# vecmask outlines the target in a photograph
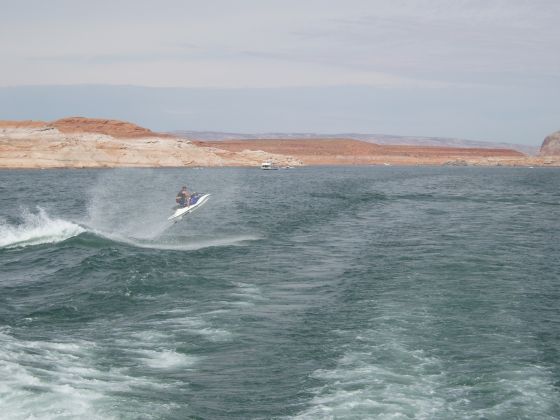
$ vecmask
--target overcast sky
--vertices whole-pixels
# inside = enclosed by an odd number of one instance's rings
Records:
[[[341,131],[364,131],[377,132],[389,130],[396,134],[440,135],[528,143],[541,142],[543,135],[560,128],[560,0],[314,0],[94,1],[0,1],[0,86],[102,84],[165,87],[245,89],[272,88],[271,92],[296,87],[331,89],[335,87],[362,86],[385,97],[399,98],[386,113],[394,125],[379,124],[380,103],[372,104],[372,112],[378,113],[370,125],[362,123],[353,130],[351,110],[341,106],[333,117],[339,119]],[[458,126],[470,128],[453,130],[449,120],[439,132],[437,112],[419,127],[423,132],[411,133],[415,109],[405,104],[418,102],[428,108],[434,101],[441,107],[452,109],[444,118],[455,118]],[[297,126],[285,120],[282,127],[271,115],[253,128],[285,131],[325,131],[310,121],[317,121],[317,110],[309,109],[309,127],[299,118]],[[498,111],[503,107],[498,127],[489,127],[488,107],[477,107],[477,93],[481,103],[491,100]],[[222,115],[216,114],[213,127],[197,127],[212,130],[236,128],[222,124]],[[504,119],[509,108],[515,121],[510,126]],[[512,100],[521,102],[524,113],[512,108]],[[452,98],[475,95],[470,101],[456,101]],[[422,102],[425,97],[438,98],[431,102]]]

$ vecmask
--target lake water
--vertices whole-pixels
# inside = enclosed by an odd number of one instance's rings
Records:
[[[552,419],[560,416],[560,169],[338,167],[267,171],[251,169],[161,169],[0,171],[0,417],[12,419],[185,419],[322,419],[409,418],[432,419]],[[166,222],[178,190],[185,183],[194,190],[213,194],[205,206],[173,226]]]

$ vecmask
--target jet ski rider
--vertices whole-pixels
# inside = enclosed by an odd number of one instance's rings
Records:
[[[191,196],[188,190],[187,191],[187,186],[183,186],[181,190],[179,192],[176,197],[176,203],[178,203],[180,207],[186,207],[189,205],[190,197]]]

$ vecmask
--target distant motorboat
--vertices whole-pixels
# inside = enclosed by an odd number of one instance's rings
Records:
[[[266,161],[261,164],[261,169],[264,170],[277,170],[278,168],[274,166],[273,162],[269,161]]]

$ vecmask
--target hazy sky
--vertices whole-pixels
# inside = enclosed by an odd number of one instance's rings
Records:
[[[379,122],[385,114],[395,125],[380,124],[382,128],[397,134],[446,135],[481,139],[535,143],[550,132],[560,128],[560,0],[320,0],[94,1],[0,1],[0,86],[104,84],[167,87],[240,89],[271,88],[271,93],[294,87],[323,88],[362,86],[369,92],[378,91],[380,99],[395,96],[390,110],[383,111],[382,103],[373,103],[372,108],[377,114],[370,125],[361,123],[357,129],[380,133]],[[409,133],[417,127],[409,123],[417,118],[410,103],[419,103],[419,107],[430,107],[433,102],[449,110],[444,118],[455,118],[458,126],[470,128],[453,130],[448,120],[439,132],[437,112],[418,127],[423,132]],[[310,123],[307,127],[299,118],[297,126],[286,121],[283,127],[270,115],[266,121],[261,120],[252,128],[288,131],[325,131],[310,121],[317,121],[317,110],[308,109]],[[513,101],[521,102],[510,117],[517,120],[509,126],[500,114],[499,126],[489,127],[488,107],[482,103],[491,100],[498,111],[510,109]],[[353,131],[351,110],[343,107],[329,111],[330,118],[339,118],[341,131]],[[211,131],[235,128],[222,122],[226,116],[216,113]],[[475,96],[468,101],[453,99],[466,96]],[[420,100],[427,97],[436,98],[431,103]],[[525,129],[519,130],[520,117]]]

